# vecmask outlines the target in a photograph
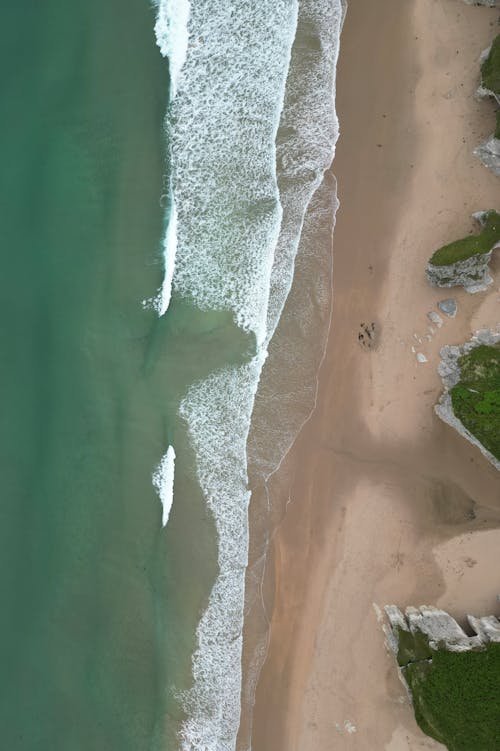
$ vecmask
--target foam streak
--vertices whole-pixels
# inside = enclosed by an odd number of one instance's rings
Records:
[[[162,526],[166,527],[173,503],[174,487],[175,459],[176,457],[174,448],[170,445],[157,468],[153,474],[152,481],[160,499],[163,508],[162,517]]]

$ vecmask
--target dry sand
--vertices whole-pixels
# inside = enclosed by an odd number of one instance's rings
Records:
[[[472,156],[472,148],[493,130],[493,107],[474,99],[479,55],[497,31],[498,10],[466,6],[461,0],[351,0],[342,39],[337,102],[342,130],[334,165],[341,203],[334,239],[335,271],[333,325],[321,374],[317,409],[285,461],[284,472],[296,469],[287,513],[275,537],[273,549],[274,599],[269,653],[258,685],[252,751],[402,751],[443,748],[420,732],[384,640],[374,604],[438,604],[462,619],[466,611],[479,615],[498,611],[496,595],[500,590],[495,564],[500,543],[500,477],[481,455],[432,413],[442,386],[436,370],[441,345],[466,341],[475,328],[499,323],[499,263],[493,288],[474,297],[455,289],[451,294],[429,287],[424,276],[425,262],[437,246],[469,232],[471,212],[499,206],[500,182]],[[431,333],[426,313],[436,309],[437,301],[453,295],[458,301],[459,315]],[[360,325],[374,322],[379,335],[376,347],[367,350],[358,343]],[[425,354],[429,362],[420,365],[412,349]]]

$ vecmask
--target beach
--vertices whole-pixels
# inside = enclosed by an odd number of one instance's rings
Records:
[[[266,581],[271,627],[267,657],[257,686],[252,747],[257,751],[321,751],[328,749],[408,751],[443,748],[418,730],[410,704],[384,639],[380,611],[385,604],[409,605],[438,604],[463,622],[465,613],[480,615],[498,612],[494,556],[500,542],[499,477],[481,454],[435,416],[433,408],[443,388],[437,372],[440,346],[464,342],[479,328],[498,325],[499,276],[487,292],[469,296],[464,290],[439,290],[428,285],[423,269],[435,248],[470,232],[472,212],[498,207],[498,180],[472,155],[473,148],[494,130],[492,105],[473,98],[478,81],[478,57],[495,35],[498,10],[467,6],[459,0],[416,0],[412,2],[351,0],[342,34],[337,89],[340,136],[333,166],[340,202],[333,242],[334,273],[332,322],[326,355],[321,368],[316,409],[270,484],[270,494],[287,499],[287,511],[274,536]],[[432,328],[427,315],[447,296],[458,300],[458,316]],[[419,364],[416,353],[424,354],[427,361]]]
[[[5,83],[0,126],[3,259],[0,392],[3,396],[0,449],[2,487],[0,565],[4,596],[0,625],[3,675],[0,723],[4,747],[10,750],[231,751],[301,751],[436,748],[420,732],[384,639],[381,610],[385,604],[440,604],[457,617],[496,610],[495,560],[500,524],[498,476],[479,453],[433,415],[441,384],[436,371],[440,345],[465,341],[475,329],[497,323],[499,284],[474,297],[457,291],[458,315],[431,329],[427,315],[445,295],[427,285],[424,263],[437,246],[471,230],[471,212],[496,207],[499,182],[471,154],[493,127],[493,107],[474,98],[480,54],[495,33],[497,13],[451,0],[351,0],[335,82],[345,0],[200,0],[67,3],[51,0],[45,3],[4,4],[0,29]]]

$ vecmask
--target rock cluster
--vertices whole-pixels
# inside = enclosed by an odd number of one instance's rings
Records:
[[[446,346],[441,349],[440,354],[441,359],[438,368],[445,390],[438,403],[435,407],[436,414],[445,422],[454,428],[471,443],[480,449],[481,453],[500,471],[500,461],[480,443],[478,439],[470,432],[456,416],[453,410],[451,397],[449,390],[459,382],[461,377],[460,368],[458,362],[460,358],[481,344],[492,346],[500,343],[500,333],[485,329],[476,333],[470,341],[461,346]]]
[[[389,621],[390,628],[388,635],[391,648],[397,653],[400,631],[405,631],[415,635],[419,632],[425,635],[429,641],[429,647],[433,649],[444,648],[450,651],[460,652],[483,648],[491,642],[500,643],[500,622],[495,616],[475,617],[467,614],[467,620],[475,635],[469,637],[452,616],[440,609],[432,606],[408,607],[404,614],[395,605],[385,606],[385,611]]]

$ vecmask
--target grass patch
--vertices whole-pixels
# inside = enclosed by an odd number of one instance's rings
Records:
[[[494,136],[496,139],[500,139],[500,108],[497,112],[496,117],[496,127],[495,131]]]
[[[495,39],[492,44],[491,50],[488,56],[483,62],[481,67],[482,85],[493,92],[497,95],[500,95],[500,33]]]
[[[412,662],[426,660],[430,658],[434,653],[429,646],[429,641],[426,635],[419,631],[416,634],[397,628],[398,649],[397,660],[399,666],[403,667]]]
[[[451,751],[498,751],[500,747],[500,644],[491,643],[482,650],[458,653],[440,649],[432,653],[432,660],[410,663],[402,670],[412,693],[416,720],[423,731],[446,746]]]
[[[488,211],[484,226],[479,234],[461,239],[442,247],[436,251],[430,259],[430,263],[436,266],[444,266],[453,264],[467,259],[475,255],[479,255],[489,252],[496,243],[500,241],[500,214],[495,211]]]
[[[461,371],[461,378],[459,383],[450,390],[453,411],[463,424],[496,458],[500,460],[500,346],[493,346],[481,345],[459,359],[458,363]]]

